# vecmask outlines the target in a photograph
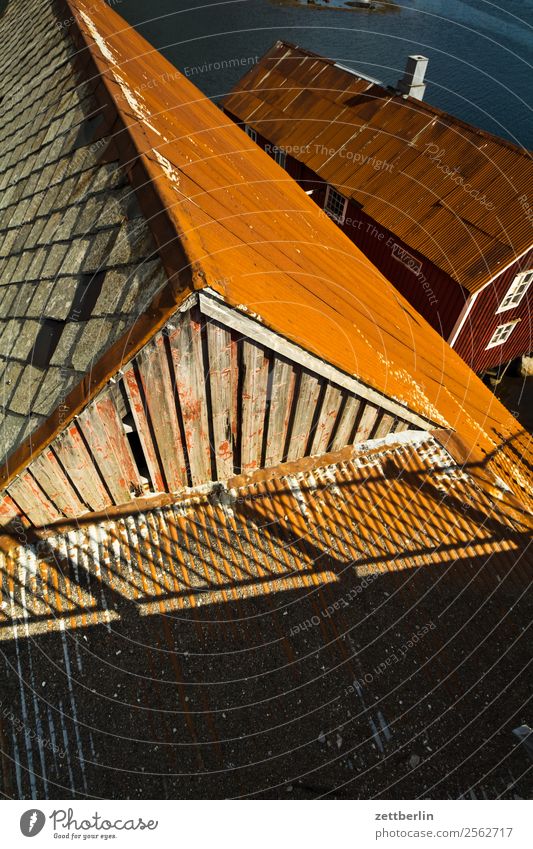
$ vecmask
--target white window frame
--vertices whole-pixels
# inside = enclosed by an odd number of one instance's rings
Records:
[[[250,126],[246,124],[244,126],[244,130],[246,134],[250,137],[253,142],[257,143],[257,133],[255,129]]]
[[[282,149],[278,147],[273,147],[272,151],[272,155],[277,164],[284,169],[286,168],[286,160],[287,156],[286,152]]]
[[[508,341],[514,329],[519,322],[519,319],[500,325],[496,328],[486,348],[487,349],[493,348],[501,345]]]
[[[347,199],[343,197],[341,193],[332,186],[328,185],[327,188],[324,204],[324,209],[331,218],[340,224],[344,223],[348,201]],[[337,213],[330,209],[328,209],[328,202],[332,194],[342,199],[343,203],[342,212]]]
[[[533,281],[533,269],[527,269],[519,274],[515,277],[495,314],[504,312],[517,307],[521,302],[527,293],[529,287]]]

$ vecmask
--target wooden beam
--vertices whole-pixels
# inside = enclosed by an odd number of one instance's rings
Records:
[[[255,470],[261,466],[263,437],[265,425],[266,402],[269,366],[269,362],[262,347],[251,341],[245,340],[242,343],[242,367],[244,371],[242,383],[242,415],[240,439],[241,455],[241,472]]]
[[[380,418],[377,426],[374,433],[373,438],[380,438],[385,436],[390,433],[393,425],[395,421],[395,417],[391,414],[383,413]]]
[[[97,511],[111,505],[112,501],[99,477],[92,460],[86,448],[76,423],[74,422],[56,438],[53,444],[54,450],[69,477],[72,481],[84,502],[90,511]]]
[[[103,393],[79,417],[78,424],[86,440],[94,462],[105,481],[115,504],[123,503],[133,496],[132,489],[140,487],[140,481],[127,445],[127,438],[113,402],[108,393]]]
[[[354,443],[363,442],[369,439],[379,414],[379,409],[370,404],[367,403],[364,408],[357,429],[355,436]]]
[[[164,336],[159,335],[138,355],[137,360],[152,429],[156,440],[163,471],[167,486],[171,491],[187,484],[188,477],[177,411],[175,391],[167,358]]]
[[[290,415],[296,380],[296,373],[291,363],[281,358],[275,358],[270,376],[268,422],[266,445],[265,467],[275,466],[282,462],[287,435],[287,430],[289,425]]]
[[[208,322],[207,329],[209,360],[209,375],[211,394],[211,409],[216,471],[218,480],[226,480],[234,473],[234,446],[236,441],[237,427],[234,401],[236,397],[238,382],[238,369],[236,347],[232,342],[231,331],[215,322]]]
[[[301,376],[295,413],[292,425],[289,445],[287,453],[287,461],[292,461],[305,456],[311,428],[320,392],[321,382],[316,376],[304,371]]]
[[[209,437],[209,428],[205,382],[206,374],[202,347],[200,313],[195,310],[180,317],[178,327],[168,336],[169,340],[174,371],[173,378],[179,402],[192,483],[194,485],[211,480],[211,455]]]
[[[21,508],[33,524],[40,525],[55,521],[62,518],[62,514],[49,498],[45,494],[32,476],[28,471],[26,471],[9,486],[9,493],[15,501]]]
[[[320,455],[326,453],[329,447],[332,433],[339,413],[343,398],[341,390],[332,384],[328,384],[325,392],[319,417],[310,451],[311,455]]]
[[[355,423],[361,404],[360,400],[351,395],[346,398],[344,406],[340,414],[340,418],[336,428],[335,434],[333,438],[331,449],[335,451],[339,450],[350,444],[350,438],[354,429]]]
[[[31,463],[30,470],[39,484],[66,517],[75,517],[85,512],[87,508],[80,500],[72,483],[64,472],[51,447],[49,447]]]
[[[156,492],[163,492],[165,488],[162,473],[145,406],[143,402],[142,382],[138,381],[135,368],[131,366],[125,372],[123,378],[123,384],[125,388],[136,429],[139,438],[153,487]]]

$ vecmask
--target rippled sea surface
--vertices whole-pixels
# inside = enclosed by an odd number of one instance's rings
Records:
[[[260,56],[280,37],[320,53],[390,84],[402,75],[406,56],[415,52],[429,56],[427,101],[468,121],[531,149],[533,145],[533,120],[531,108],[533,49],[533,0],[502,0],[498,3],[481,0],[401,0],[387,11],[375,12],[327,7],[318,8],[301,3],[270,0],[231,0],[208,3],[201,0],[114,0],[115,9],[132,24],[178,68],[184,72],[210,97],[217,99],[235,85],[255,56]]]

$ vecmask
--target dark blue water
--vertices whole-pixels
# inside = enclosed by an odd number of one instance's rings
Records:
[[[211,3],[200,0],[115,0],[115,8],[178,68],[183,71],[209,96],[216,99],[224,95],[246,71],[246,62],[264,53],[277,38],[284,38],[358,69],[387,83],[395,83],[402,74],[406,56],[414,52],[429,56],[427,101],[468,121],[531,149],[533,145],[533,126],[531,95],[533,52],[533,0],[503,0],[499,3],[482,0],[399,0],[397,10],[383,13],[292,5],[274,0],[230,0]],[[242,60],[242,67],[208,68],[224,61]]]

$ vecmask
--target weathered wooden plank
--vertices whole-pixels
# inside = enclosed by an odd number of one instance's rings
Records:
[[[395,426],[394,431],[395,433],[399,433],[409,429],[412,426],[408,423],[403,421],[397,421],[396,428]]]
[[[379,414],[379,409],[368,403],[365,406],[359,422],[356,434],[355,433],[354,443],[363,442],[369,438]]]
[[[156,449],[154,443],[143,399],[143,394],[137,379],[135,368],[132,366],[125,371],[123,378],[123,383],[128,399],[135,426],[141,445],[154,491],[162,493],[166,489]]]
[[[209,356],[209,375],[211,394],[211,408],[215,461],[218,480],[225,480],[234,474],[234,448],[236,432],[235,397],[237,392],[238,376],[238,367],[236,353],[236,347],[233,343],[230,331],[217,323],[211,321],[207,326],[207,332]]]
[[[5,525],[20,515],[20,511],[6,491],[0,498],[0,525]]]
[[[319,455],[327,452],[335,423],[343,400],[342,393],[339,388],[331,384],[328,384],[324,396],[320,413],[310,451],[311,455]]]
[[[240,441],[241,439],[241,468],[243,472],[255,469],[260,467],[265,420],[269,362],[263,349],[251,341],[245,340],[242,344],[242,367],[244,371],[242,385],[242,415]]]
[[[133,460],[125,432],[109,392],[104,392],[79,417],[78,424],[85,437],[94,461],[111,493],[115,504],[123,504],[131,500],[140,487],[139,475]]]
[[[374,434],[374,438],[380,438],[385,436],[391,432],[391,428],[395,421],[395,416],[390,414],[384,413],[380,418]]]
[[[201,333],[201,324],[199,312],[193,308],[180,319],[179,325],[169,338],[174,369],[174,379],[180,407],[192,483],[194,485],[206,482],[212,479],[211,462],[211,453],[206,392],[206,368],[204,363]]]
[[[159,334],[138,356],[137,360],[153,432],[156,440],[165,480],[168,487],[171,491],[188,485],[187,469],[177,411],[176,397],[163,334]]]
[[[257,343],[317,375],[335,384],[362,399],[404,418],[421,429],[427,430],[431,425],[430,421],[407,409],[394,400],[380,394],[355,378],[345,374],[338,369],[306,351],[236,310],[229,307],[220,300],[204,292],[200,292],[200,308],[206,316],[219,321],[243,336],[254,338]]]
[[[62,512],[67,517],[73,518],[87,512],[87,508],[79,498],[72,483],[64,472],[51,447],[50,447],[32,462],[30,468],[31,472],[41,487]]]
[[[302,372],[296,404],[296,408],[291,431],[289,446],[286,460],[291,461],[301,458],[305,455],[311,428],[320,392],[321,380],[307,372]]]
[[[72,423],[69,427],[62,432],[54,442],[54,451],[87,507],[91,511],[101,510],[113,504],[102,482],[99,477],[93,462],[86,448],[76,423]]]
[[[296,374],[292,364],[283,359],[276,358],[273,365],[273,369],[270,378],[268,426],[266,445],[265,467],[272,467],[282,462],[290,418],[290,414],[296,379]]]
[[[361,404],[361,400],[353,396],[348,396],[344,406],[340,414],[340,418],[333,439],[331,447],[332,450],[339,450],[345,447],[349,444],[351,435],[354,429],[355,423]]]
[[[39,486],[27,469],[9,488],[8,492],[24,512],[32,524],[39,526],[55,521],[63,517],[63,515],[46,495],[42,491]]]

